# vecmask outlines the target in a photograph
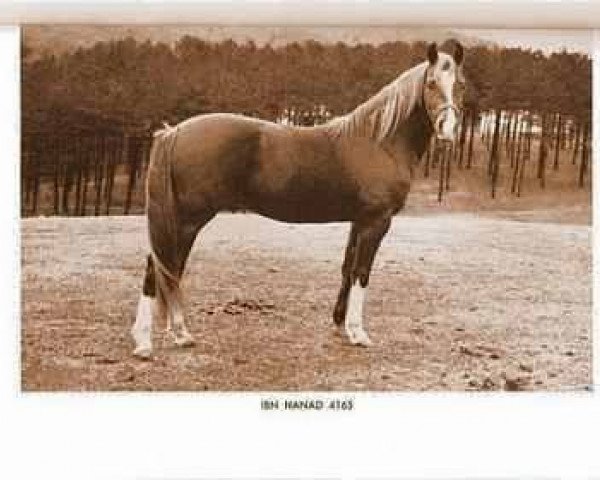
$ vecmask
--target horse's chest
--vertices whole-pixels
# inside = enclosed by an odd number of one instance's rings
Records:
[[[361,202],[365,208],[380,209],[390,210],[395,212],[403,207],[410,187],[410,171],[408,166],[389,161],[374,161],[363,166],[358,173],[357,177],[360,188],[359,192]]]

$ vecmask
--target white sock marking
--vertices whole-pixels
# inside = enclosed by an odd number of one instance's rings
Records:
[[[350,288],[345,325],[346,332],[351,343],[355,345],[370,346],[372,343],[365,331],[363,327],[363,309],[365,298],[366,288],[361,287],[358,281]]]
[[[136,320],[131,330],[136,346],[133,354],[144,357],[148,357],[151,353],[152,347],[152,332],[153,312],[154,298],[145,295],[141,295],[138,305],[137,311]]]
[[[174,336],[174,340],[176,345],[181,346],[193,346],[195,343],[193,336],[189,332],[186,327],[182,310],[180,306],[174,306],[171,313],[172,315],[172,319],[171,330]]]

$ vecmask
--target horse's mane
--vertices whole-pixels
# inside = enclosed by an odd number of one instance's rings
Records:
[[[394,134],[403,121],[409,117],[417,104],[421,101],[424,78],[428,62],[423,62],[406,71],[393,81],[385,86],[375,95],[355,108],[352,112],[332,120],[324,126],[336,136],[350,135],[355,136],[365,136],[377,141],[382,141]]]
[[[162,123],[163,127],[153,132],[153,137],[155,138],[164,136],[171,133],[175,131],[177,127],[169,125],[168,123],[164,122]]]

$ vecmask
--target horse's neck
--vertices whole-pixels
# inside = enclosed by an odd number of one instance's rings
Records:
[[[424,106],[422,98],[409,97],[403,99],[408,104],[398,105],[399,100],[395,91],[390,92],[388,85],[376,95],[359,106],[351,113],[323,125],[322,129],[331,134],[336,138],[345,137],[355,137],[368,138],[391,152],[413,153],[419,159],[427,149],[433,130],[432,126]],[[421,92],[423,87],[413,79],[412,88]],[[390,111],[385,109],[391,105],[395,109],[394,114],[390,117]],[[410,107],[409,113],[397,110]],[[397,116],[405,117],[398,121]],[[414,75],[421,74],[417,71]],[[414,95],[412,91],[408,93]]]
[[[408,117],[399,125],[394,134],[384,141],[384,146],[389,148],[391,152],[396,152],[408,150],[416,155],[417,159],[420,159],[428,147],[433,131],[430,121],[425,110],[421,105],[417,105]]]

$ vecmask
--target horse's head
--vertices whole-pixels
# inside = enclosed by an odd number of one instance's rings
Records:
[[[460,43],[456,42],[455,50],[453,56],[439,51],[435,42],[429,45],[427,53],[429,64],[426,71],[423,93],[423,103],[438,139],[448,141],[454,141],[457,132],[465,87],[465,82],[462,70],[463,54],[463,48]]]

